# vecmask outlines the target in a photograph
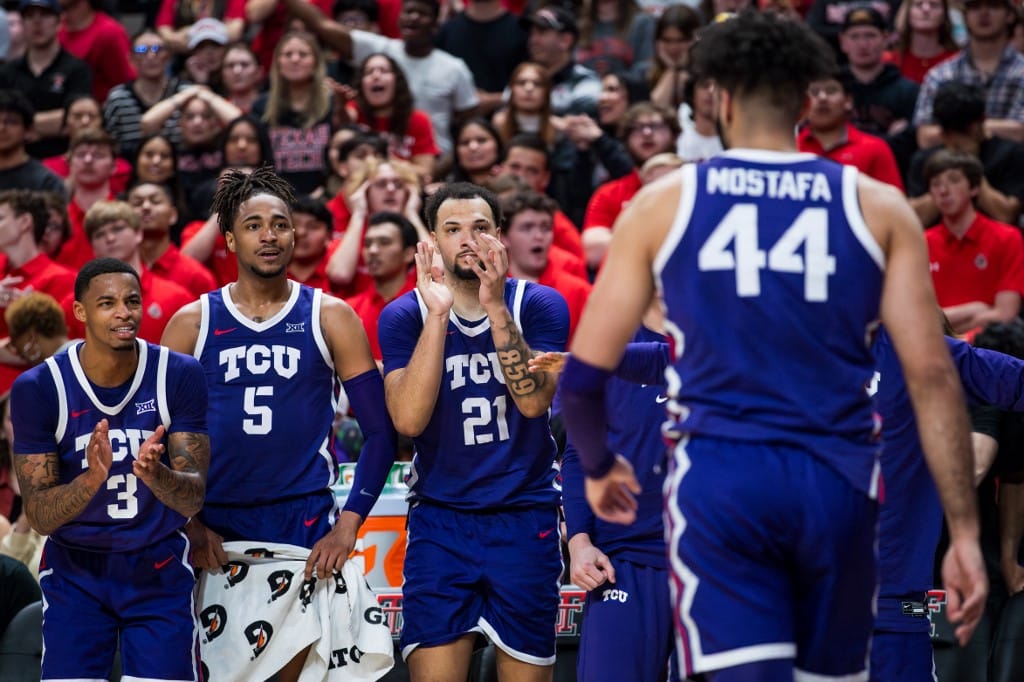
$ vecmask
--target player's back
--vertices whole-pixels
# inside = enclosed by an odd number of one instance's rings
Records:
[[[878,318],[885,256],[865,224],[857,202],[857,170],[809,155],[742,149],[682,170],[682,191],[677,216],[655,260],[654,273],[667,306],[668,328],[675,340],[675,357],[668,376],[679,431],[745,440],[787,442],[817,452],[859,488],[870,489],[875,477],[875,419],[865,387],[872,375],[873,362],[869,347],[871,331]]]
[[[266,320],[257,323],[238,312],[227,287],[202,295],[200,331],[194,354],[203,367],[209,387],[209,420],[211,459],[206,500],[214,504],[251,504],[298,496],[327,488],[336,478],[332,426],[337,400],[336,372],[320,326],[321,292],[292,282],[290,298],[278,313]]]

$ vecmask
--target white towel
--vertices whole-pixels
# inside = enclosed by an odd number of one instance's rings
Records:
[[[312,643],[299,682],[358,680],[372,681],[384,676],[394,664],[392,638],[375,597],[358,568],[349,560],[340,571],[325,579],[304,580],[304,567],[310,550],[292,545],[240,542],[231,542],[223,544],[229,560],[228,571],[216,573],[203,572],[197,588],[197,604],[202,630],[200,637],[202,660],[211,680],[222,681],[268,679]]]

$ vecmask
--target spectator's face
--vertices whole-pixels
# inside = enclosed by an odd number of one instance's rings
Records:
[[[144,234],[154,233],[160,235],[167,233],[170,228],[177,220],[177,212],[170,199],[162,188],[154,184],[142,184],[133,188],[128,197],[128,202],[139,217],[140,227]]]
[[[518,212],[510,221],[507,230],[502,233],[502,241],[506,247],[510,263],[533,277],[539,277],[547,266],[549,251],[553,242],[552,216],[548,213],[531,209]]]
[[[528,113],[539,113],[545,105],[548,94],[544,88],[542,74],[535,67],[525,67],[520,69],[511,82],[511,102],[519,112]]]
[[[653,156],[660,153],[672,151],[675,145],[675,140],[670,127],[658,114],[647,114],[639,117],[626,132],[626,142],[627,150],[638,167]]]
[[[415,252],[414,247],[403,247],[400,227],[393,223],[382,223],[368,227],[364,235],[362,255],[368,272],[375,280],[386,280],[406,272],[413,261]]]
[[[100,227],[91,237],[91,242],[96,258],[108,257],[127,262],[133,258],[142,240],[142,231],[134,228],[124,220],[117,220]]]
[[[503,165],[505,171],[526,181],[531,188],[540,193],[545,192],[550,176],[543,153],[533,149],[518,147],[512,147],[508,151],[505,163]]]
[[[233,48],[226,52],[222,66],[222,82],[230,93],[245,93],[258,88],[262,76],[258,62],[251,52],[245,49]]]
[[[979,0],[966,5],[964,11],[965,21],[971,40],[994,40],[1006,34],[1012,16],[1008,7],[999,0]]]
[[[715,118],[717,106],[716,90],[713,81],[705,79],[696,83],[694,90],[693,103],[693,107],[695,115],[711,118]]]
[[[326,224],[309,213],[293,212],[293,222],[295,233],[295,245],[293,260],[300,262],[309,262],[321,259],[325,254],[331,235]]]
[[[965,174],[960,169],[951,169],[934,176],[929,183],[929,192],[939,211],[944,217],[952,217],[961,215],[970,206],[973,199],[978,194],[978,188],[972,188]]]
[[[48,217],[47,226],[42,239],[39,245],[42,251],[51,258],[56,256],[64,241],[64,218],[59,211],[52,209],[48,213]]]
[[[686,35],[677,28],[671,26],[664,29],[655,41],[655,52],[656,56],[664,68],[683,67],[688,63],[689,50],[694,41],[693,35]]]
[[[458,136],[456,151],[459,165],[467,172],[480,172],[492,168],[498,161],[498,146],[496,141],[486,129],[476,124],[469,124],[464,127]]]
[[[339,23],[351,29],[368,31],[373,29],[373,24],[367,14],[361,10],[357,9],[350,9],[341,12],[335,16],[335,20]]]
[[[20,13],[16,11],[8,11],[7,15],[10,40],[10,47],[9,52],[20,54],[20,51],[24,49],[24,44],[25,38],[23,21]]]
[[[813,129],[824,130],[832,130],[845,123],[852,104],[851,98],[847,95],[838,81],[829,79],[821,81],[812,82],[808,89],[808,95],[810,99],[810,107],[808,111],[808,120]]]
[[[75,182],[83,187],[98,187],[109,182],[114,170],[115,164],[114,156],[110,147],[101,144],[85,143],[78,146],[71,152],[69,165],[71,177],[73,177]]]
[[[153,138],[144,144],[139,153],[136,170],[139,180],[160,183],[165,182],[171,178],[174,174],[173,158],[171,146],[164,138]]]
[[[16,245],[24,232],[31,231],[31,216],[27,214],[19,216],[14,213],[13,207],[9,204],[0,204],[0,249],[10,247]]]
[[[49,46],[56,40],[59,23],[59,15],[44,8],[29,6],[22,11],[22,17],[27,46],[31,48],[44,48]]]
[[[280,76],[289,83],[306,83],[312,80],[316,64],[316,58],[313,48],[304,40],[297,37],[292,37],[284,44],[277,56],[276,63]]]
[[[68,137],[72,137],[80,131],[87,129],[99,129],[102,125],[102,113],[96,100],[89,98],[83,98],[74,102],[69,109],[67,119],[67,129]]]
[[[851,65],[856,67],[869,68],[880,64],[885,47],[885,34],[878,28],[871,26],[853,26],[840,34],[839,39],[841,49],[847,56]]]
[[[545,66],[551,66],[563,60],[567,55],[572,41],[571,34],[564,34],[554,29],[541,27],[535,25],[530,28],[528,45],[530,60]]]
[[[432,40],[437,20],[435,9],[431,4],[414,0],[406,0],[402,3],[398,21],[400,38],[404,41],[412,41],[418,43],[428,42]]]
[[[394,69],[388,59],[379,54],[368,59],[364,67],[360,85],[369,106],[374,109],[389,107],[394,100],[396,81]]]
[[[942,25],[944,10],[942,0],[913,0],[910,5],[908,15],[909,25],[913,31],[934,32]]]
[[[602,78],[602,90],[598,102],[598,119],[600,124],[604,126],[612,126],[617,124],[629,106],[629,98],[625,87],[621,80],[615,75],[607,75]]]
[[[167,67],[171,54],[164,44],[162,39],[158,35],[151,33],[146,33],[139,36],[133,45],[132,54],[132,62],[136,69],[140,78],[155,81],[161,79],[166,72]]]
[[[24,144],[26,129],[22,118],[20,114],[14,111],[0,111],[0,153],[9,153],[22,148]]]
[[[210,106],[198,98],[192,98],[186,104],[181,113],[180,122],[183,142],[191,146],[202,146],[211,143],[219,133],[220,127],[216,118]]]
[[[225,165],[240,166],[257,166],[262,162],[258,134],[256,129],[249,122],[241,122],[235,124],[230,130],[225,141]]]
[[[378,167],[375,177],[369,181],[369,186],[367,190],[367,201],[370,214],[380,211],[390,211],[402,213],[410,195],[410,191],[405,182],[396,172],[390,164],[383,164]]]

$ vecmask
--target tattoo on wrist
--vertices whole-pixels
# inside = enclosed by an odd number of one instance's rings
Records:
[[[531,354],[515,323],[511,318],[507,318],[502,328],[509,336],[508,343],[496,348],[498,359],[505,375],[506,384],[514,396],[524,396],[533,394],[542,388],[546,382],[546,377],[545,373],[533,374],[529,372],[527,363]]]

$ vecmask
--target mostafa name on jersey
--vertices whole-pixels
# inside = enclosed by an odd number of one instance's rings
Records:
[[[279,344],[269,345],[256,344],[247,346],[244,345],[221,350],[218,357],[219,365],[225,366],[224,381],[229,382],[242,376],[243,369],[250,375],[264,375],[271,371],[283,378],[289,379],[297,373],[301,356],[301,349]]]
[[[706,187],[707,194],[721,194],[734,196],[763,197],[801,201],[831,201],[831,189],[827,178],[823,173],[782,170],[724,167],[726,168],[709,168],[707,172]]]
[[[151,436],[154,432],[150,430],[138,429],[130,429],[109,428],[109,437],[113,462],[123,461],[129,455],[136,456],[142,443]],[[75,451],[82,454],[81,465],[84,471],[88,466],[86,454],[86,448],[92,436],[92,431],[78,435],[75,439]]]
[[[505,378],[496,352],[492,351],[486,354],[480,353],[452,355],[446,358],[446,370],[450,380],[450,389],[454,390],[466,386],[467,378],[475,384],[482,385],[489,383],[493,378],[497,379],[501,384],[505,384]]]

